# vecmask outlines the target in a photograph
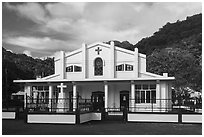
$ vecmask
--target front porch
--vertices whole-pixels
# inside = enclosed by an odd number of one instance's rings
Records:
[[[129,111],[138,111],[144,108],[155,108],[159,109],[164,108],[170,108],[171,104],[171,95],[170,84],[168,84],[164,81],[155,80],[143,81],[126,80],[120,81],[97,81],[83,81],[71,82],[69,81],[61,83],[55,82],[43,83],[26,83],[25,88],[25,94],[26,92],[25,101],[25,108],[27,107],[26,105],[30,105],[30,109],[33,108],[32,110],[46,108],[48,112],[65,112],[76,111],[77,108],[84,109],[91,109],[95,111],[98,111],[103,109],[107,112],[113,109],[121,112],[124,108],[128,108]],[[92,103],[92,108],[86,106],[91,106]],[[81,108],[85,105],[85,108]]]
[[[57,81],[49,82],[27,83],[25,85],[25,93],[27,93],[25,97],[25,107],[27,111],[28,115],[38,114],[59,115],[75,115],[74,119],[76,119],[78,113],[80,115],[82,114],[89,119],[92,119],[93,115],[97,115],[98,118],[94,119],[102,119],[108,116],[122,116],[123,119],[127,119],[126,117],[127,112],[167,112],[171,110],[172,106],[170,86],[167,82],[158,80],[136,80],[109,80],[104,81],[100,80],[96,80],[90,81],[65,81],[55,82]],[[86,114],[90,113],[91,115]]]

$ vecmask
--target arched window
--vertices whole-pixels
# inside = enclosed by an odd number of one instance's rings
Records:
[[[94,62],[94,72],[95,70],[94,75],[97,76],[103,75],[103,62],[101,58],[96,58]]]

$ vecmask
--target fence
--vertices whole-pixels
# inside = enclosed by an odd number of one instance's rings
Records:
[[[64,98],[54,98],[36,99],[28,97],[27,97],[26,102],[26,108],[28,112],[45,112],[60,113],[73,112],[74,110],[73,106],[73,102],[76,102],[76,105],[77,111],[82,112],[88,112],[93,110],[93,106],[91,100],[92,99],[82,99]]]
[[[130,108],[129,106],[128,111],[133,112],[173,112],[177,113],[181,111],[184,112],[182,113],[189,112],[202,113],[201,108],[202,110],[202,100],[194,99],[186,99],[176,98],[174,99],[145,99],[129,100]]]

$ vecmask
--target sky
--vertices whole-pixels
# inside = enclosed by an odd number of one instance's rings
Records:
[[[2,35],[3,47],[15,53],[23,53],[29,56],[41,58],[54,56],[55,52],[62,50],[69,52],[79,48],[81,48],[82,43],[90,44],[96,42],[106,42],[111,40],[128,41],[133,44],[135,44],[143,38],[151,36],[155,32],[157,31],[168,22],[172,23],[178,20],[184,20],[187,16],[191,16],[202,12],[202,2],[176,2],[172,3],[168,2],[114,2],[110,3],[106,2],[78,2],[56,3],[29,3],[2,3]]]

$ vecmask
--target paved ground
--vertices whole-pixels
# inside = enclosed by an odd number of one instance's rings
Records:
[[[162,123],[126,123],[119,121],[95,121],[86,123],[79,125],[66,125],[60,124],[56,125],[52,124],[27,124],[22,120],[2,120],[2,134],[5,135],[121,135],[174,135],[201,135],[202,133],[202,125],[200,124],[184,124]]]

